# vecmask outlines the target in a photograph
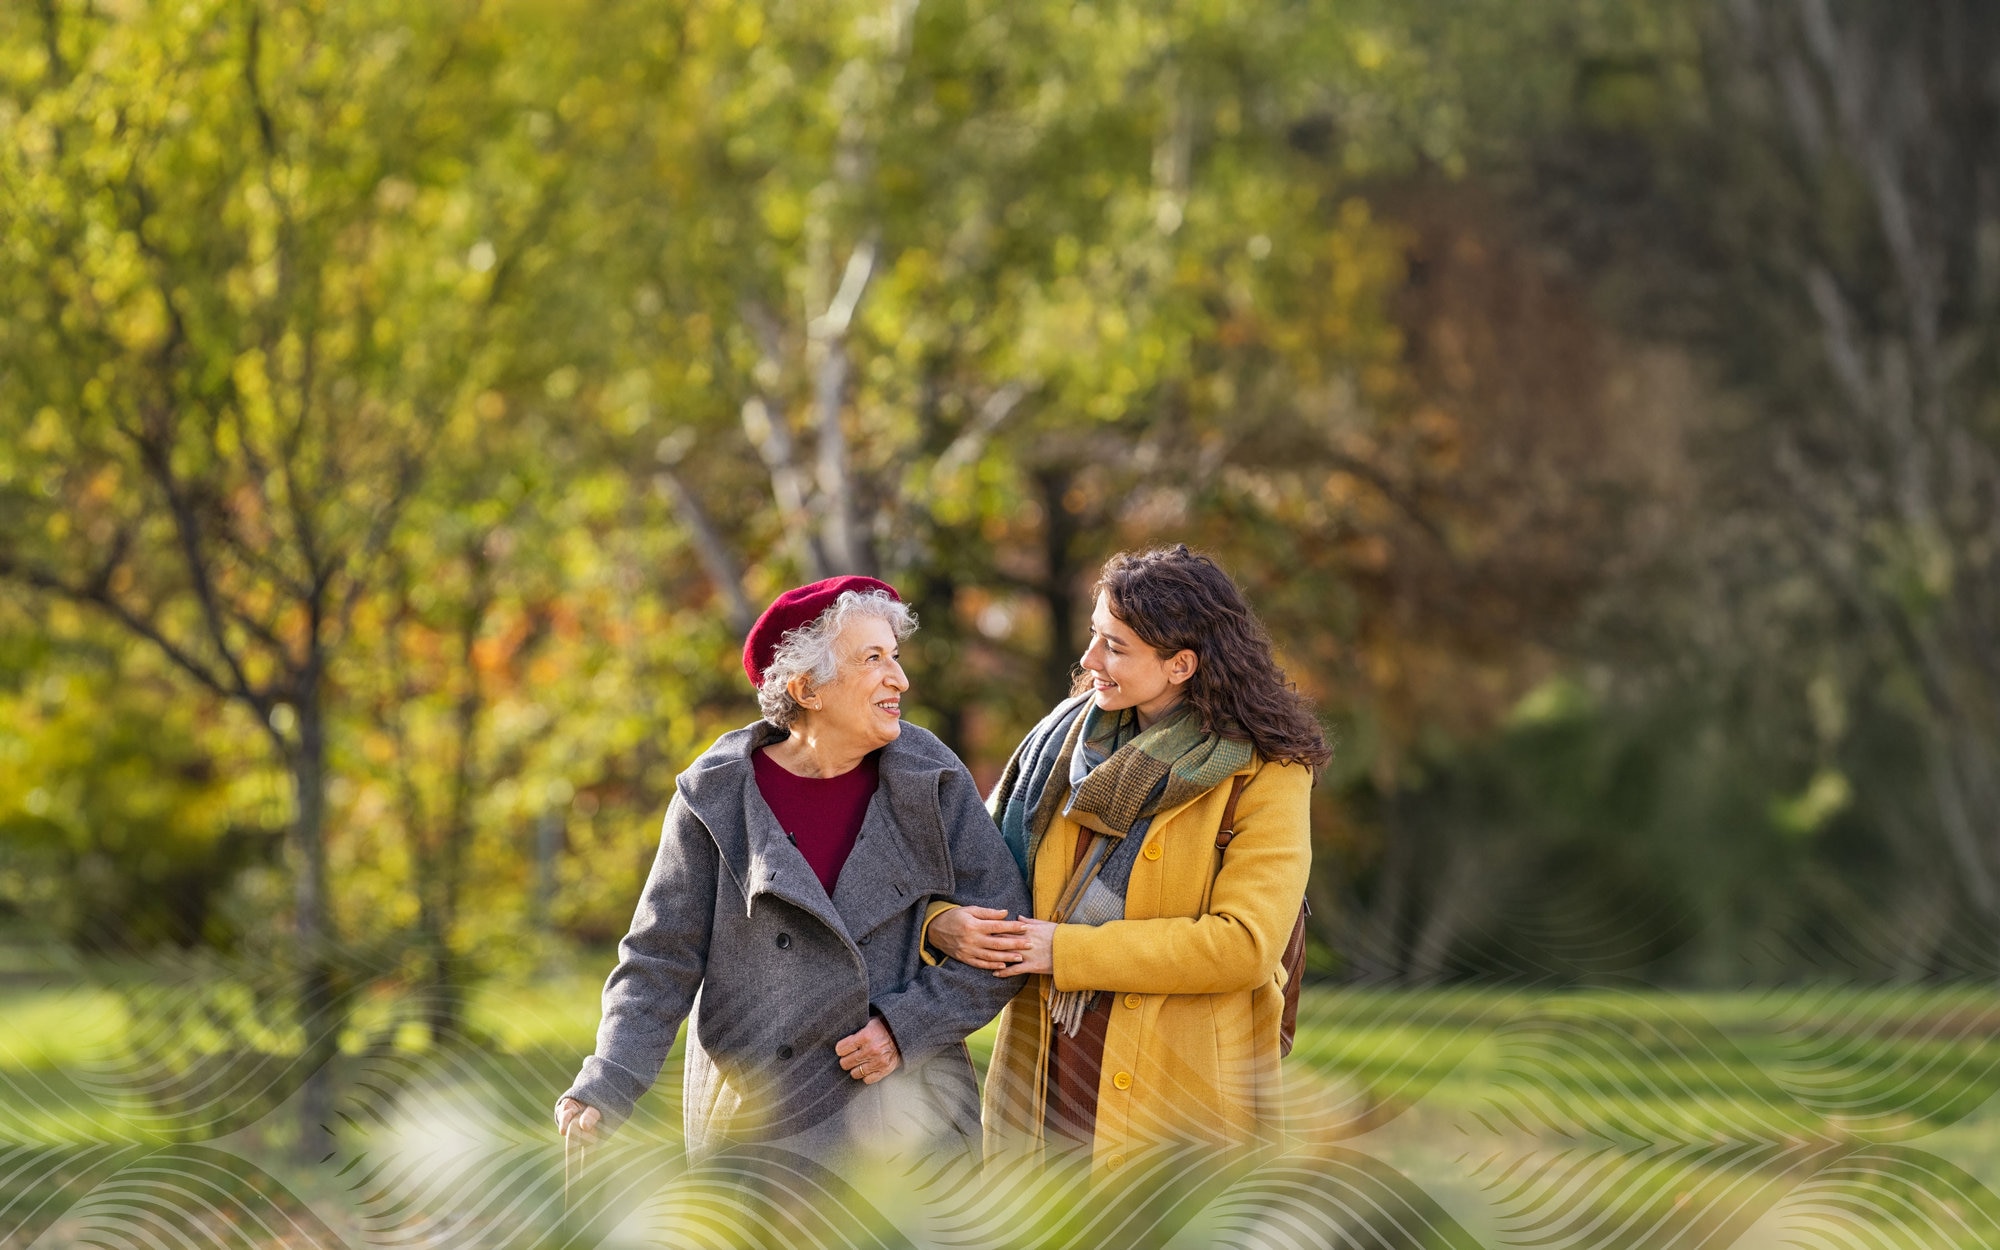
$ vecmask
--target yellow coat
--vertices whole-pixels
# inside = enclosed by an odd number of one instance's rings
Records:
[[[1239,798],[1235,837],[1218,866],[1214,840],[1231,786],[1225,782],[1155,819],[1130,876],[1125,919],[1096,926],[1065,924],[1055,929],[1054,987],[1115,991],[1100,1075],[1093,1162],[1097,1171],[1121,1169],[1132,1151],[1151,1143],[1185,1139],[1225,1146],[1249,1140],[1274,1116],[1279,1088],[1279,1028],[1283,1002],[1282,950],[1296,921],[1310,866],[1309,768],[1254,760],[1238,774],[1252,777]],[[989,1155],[1041,1148],[1051,977],[1035,976],[1034,991],[1019,994],[1003,1012],[985,1090],[983,1111]],[[1036,916],[1049,914],[1072,867],[1079,825],[1059,816],[1039,847],[1031,889]]]

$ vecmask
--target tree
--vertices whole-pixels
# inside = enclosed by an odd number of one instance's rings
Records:
[[[1383,309],[1400,276],[1401,237],[1351,194],[1358,177],[1415,160],[1399,125],[1423,65],[1314,11],[1222,17],[1192,5],[1145,13],[962,3],[810,12],[754,6],[686,21],[621,10],[615,50],[589,52],[622,71],[578,72],[568,114],[601,120],[586,184],[595,207],[592,264],[571,271],[581,290],[603,291],[601,346],[580,362],[586,395],[674,504],[713,580],[716,607],[740,623],[767,586],[857,568],[903,580],[925,611],[920,699],[954,744],[980,753],[1067,686],[1085,567],[1119,540],[1206,503],[1239,461],[1254,478],[1266,453],[1342,473],[1366,495],[1393,488],[1393,476],[1352,446],[1379,417],[1383,460],[1399,457],[1398,338]],[[1385,120],[1335,137],[1326,115],[1380,107]]]
[[[291,779],[290,851],[306,1065],[301,1151],[322,1155],[338,1019],[326,855],[329,728],[341,693],[336,668],[428,467],[441,427],[467,420],[501,349],[493,336],[537,214],[496,172],[521,146],[518,121],[484,73],[502,30],[488,17],[413,16],[388,5],[282,9],[210,3],[115,18],[44,5],[36,19],[12,18],[17,47],[34,21],[41,55],[14,58],[0,217],[7,241],[0,279],[11,314],[0,328],[0,420],[8,450],[0,467],[0,575],[39,594],[86,606],[158,650],[197,688],[249,711]]]
[[[1907,723],[1921,745],[1920,773],[1904,788],[1861,796],[1888,831],[1934,830],[1964,905],[1986,925],[2000,915],[2000,765],[2000,644],[1991,623],[2000,617],[2000,449],[1989,409],[1996,380],[1994,262],[1985,241],[1995,228],[2000,159],[1991,142],[2000,99],[1987,68],[2000,51],[2000,22],[1986,6],[1944,0],[1915,7],[1803,3],[1739,3],[1711,47],[1717,110],[1733,124],[1717,153],[1736,189],[1731,220],[1757,256],[1735,256],[1752,341],[1774,349],[1760,362],[1737,357],[1738,377],[1770,405],[1757,510],[1777,522],[1782,549],[1825,593],[1830,628],[1849,634],[1851,663],[1833,671],[1855,713]]]
[[[0,609],[0,716],[8,731],[0,748],[0,924],[26,937],[67,942],[86,951],[127,957],[157,947],[231,949],[249,934],[230,896],[240,873],[276,859],[284,831],[269,826],[270,805],[256,800],[282,788],[275,769],[227,753],[228,723],[213,700],[190,699],[152,656],[124,653],[118,633],[85,619],[71,604],[7,604]]]

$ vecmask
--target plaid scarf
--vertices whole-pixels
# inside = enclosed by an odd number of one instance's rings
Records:
[[[988,801],[989,811],[997,822],[1008,847],[1028,883],[1032,886],[1032,856],[1067,793],[1067,784],[1049,785],[1051,779],[1067,775],[1059,772],[1072,746],[1069,735],[1091,697],[1083,694],[1060,702],[1018,745]]]
[[[1208,791],[1251,761],[1250,743],[1204,733],[1192,708],[1183,703],[1142,731],[1132,709],[1109,713],[1098,710],[1085,696],[1061,704],[1017,749],[992,800],[1007,836],[1030,881],[1041,840],[1059,811],[1093,835],[1048,918],[1057,923],[1100,924],[1123,917],[1130,874],[1154,816]],[[1049,1009],[1055,1023],[1073,1037],[1098,991],[1054,991]],[[1060,747],[1050,748],[1060,732]]]

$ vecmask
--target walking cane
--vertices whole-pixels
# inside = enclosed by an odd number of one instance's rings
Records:
[[[574,1119],[563,1134],[564,1177],[562,1227],[562,1245],[569,1245],[573,1234],[570,1223],[570,1207],[571,1173],[570,1153],[571,1141],[570,1130],[576,1127]],[[580,1139],[576,1144],[576,1157],[575,1174],[578,1181],[582,1179],[587,1147]]]

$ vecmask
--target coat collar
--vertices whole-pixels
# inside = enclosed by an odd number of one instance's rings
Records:
[[[748,913],[759,894],[769,894],[806,910],[851,942],[910,905],[912,897],[949,892],[952,878],[939,805],[939,776],[959,763],[934,735],[905,723],[898,738],[880,751],[878,788],[866,812],[860,833],[829,898],[801,852],[792,844],[756,785],[752,753],[784,737],[784,730],[760,721],[721,736],[676,782],[683,801],[711,834],[723,864],[743,895]]]

